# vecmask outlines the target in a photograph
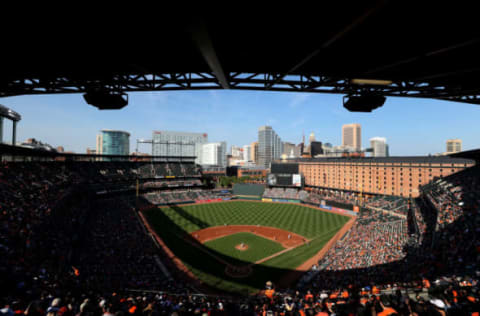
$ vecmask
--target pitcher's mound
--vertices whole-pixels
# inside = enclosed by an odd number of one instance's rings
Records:
[[[236,249],[242,251],[244,251],[248,249],[250,247],[246,244],[242,244],[244,243],[240,244],[239,244],[235,246]]]

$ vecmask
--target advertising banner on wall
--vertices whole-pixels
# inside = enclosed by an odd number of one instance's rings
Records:
[[[200,200],[196,200],[195,203],[199,203],[199,204],[203,203],[218,202],[223,200],[220,198],[215,198],[217,199],[212,199]]]
[[[299,174],[293,174],[292,179],[292,185],[297,187],[301,187],[301,175]]]

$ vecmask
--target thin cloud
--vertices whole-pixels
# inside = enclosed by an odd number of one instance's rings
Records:
[[[294,127],[296,127],[304,125],[305,121],[305,119],[303,118],[299,118],[301,119],[298,119],[292,122],[291,126]]]
[[[307,100],[310,96],[310,95],[303,93],[299,94],[295,94],[288,105],[291,108],[295,108],[299,106]]]
[[[278,122],[277,120],[273,118],[268,118],[270,119],[267,119],[266,125],[271,126]]]

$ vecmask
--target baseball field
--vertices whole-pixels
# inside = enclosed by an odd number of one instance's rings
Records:
[[[295,281],[295,273],[311,261],[335,234],[349,221],[349,217],[295,204],[253,202],[249,201],[233,201],[218,203],[163,207],[147,210],[144,214],[149,226],[174,255],[176,261],[188,269],[190,274],[210,287],[229,292],[253,292],[263,288],[267,280],[283,284]]]

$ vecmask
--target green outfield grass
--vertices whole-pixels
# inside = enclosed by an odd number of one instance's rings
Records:
[[[263,287],[267,280],[275,281],[313,256],[324,246],[349,219],[348,217],[294,204],[236,201],[232,202],[193,205],[187,206],[175,206],[149,210],[145,212],[147,219],[158,234],[175,254],[179,257],[199,279],[211,286],[225,291],[238,292],[255,291]],[[293,232],[312,240],[308,245],[303,245],[264,262],[260,265],[255,265],[251,276],[243,279],[228,278],[223,272],[226,266],[207,253],[185,241],[185,236],[196,230],[214,226],[220,226],[225,224],[234,225],[255,225],[275,227]],[[232,247],[221,248],[211,247],[208,251],[228,262],[238,265],[245,265],[260,259],[235,256]]]
[[[251,233],[242,232],[219,238],[204,243],[205,246],[218,252],[236,259],[248,262],[255,262],[263,258],[265,258],[278,252],[285,249],[281,244]],[[239,250],[234,247],[242,243],[248,245],[248,250]]]

